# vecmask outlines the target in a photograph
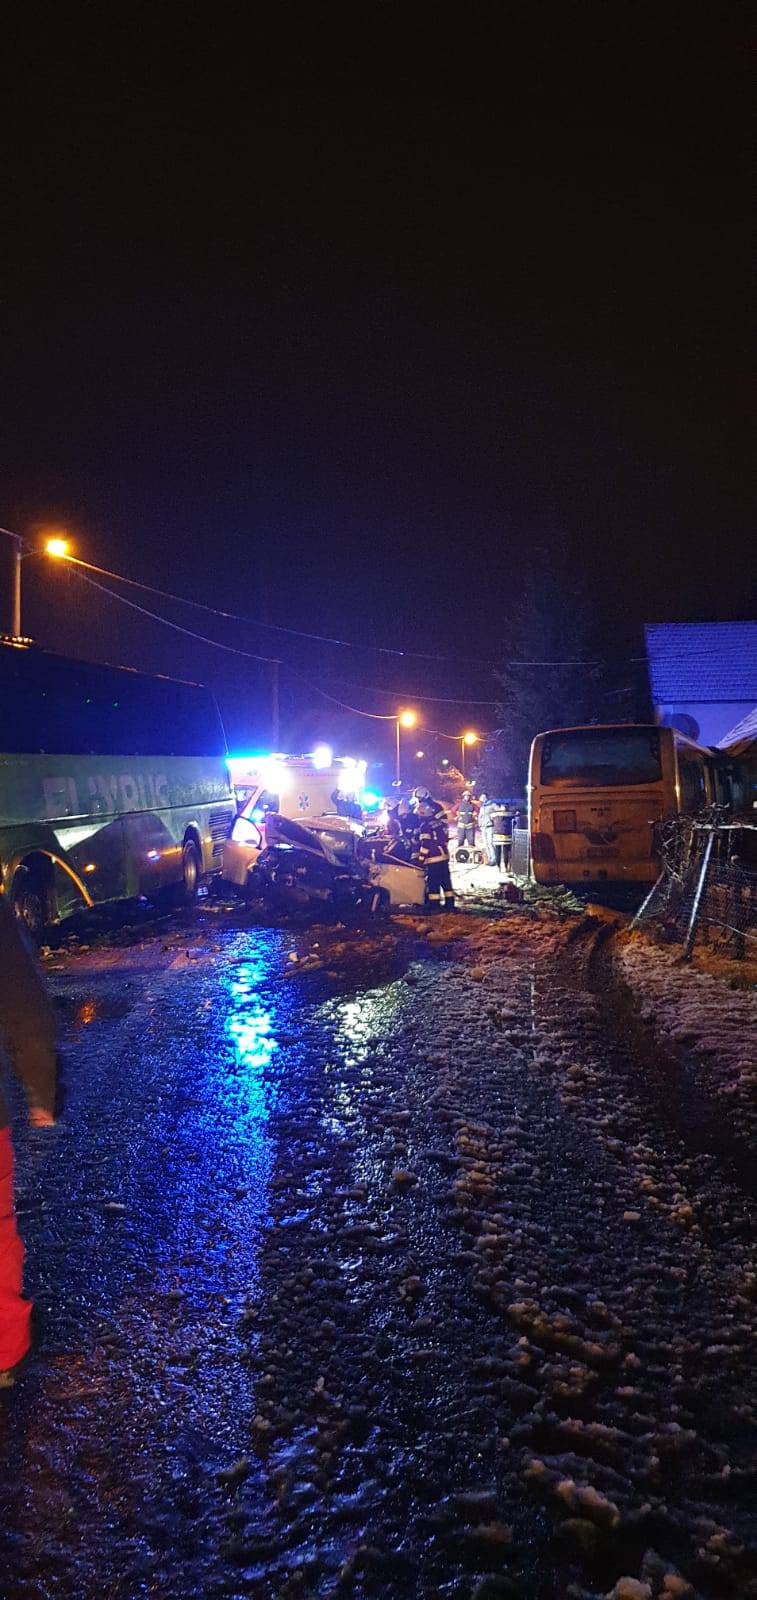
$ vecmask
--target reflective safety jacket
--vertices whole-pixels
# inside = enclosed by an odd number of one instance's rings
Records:
[[[492,822],[495,843],[510,843],[512,838],[513,817],[511,813],[501,809],[494,812]]]
[[[54,1016],[46,990],[23,940],[15,914],[6,894],[0,892],[0,1043],[24,1089],[30,1107],[54,1114],[56,1081],[56,1053]],[[6,1105],[0,1089],[0,1132],[8,1126],[9,1118]]]
[[[448,824],[446,819],[444,815],[420,819],[419,852],[418,861],[424,866],[436,862],[448,860],[449,856]]]
[[[475,817],[474,804],[472,798],[462,798],[459,804],[457,816],[458,825],[462,827],[468,827],[473,825]]]

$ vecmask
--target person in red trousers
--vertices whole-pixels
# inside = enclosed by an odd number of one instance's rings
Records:
[[[0,892],[0,1040],[5,1055],[25,1090],[32,1127],[48,1127],[54,1124],[56,1083],[56,1054],[54,1017],[46,991],[24,942],[13,910],[6,895]],[[8,1112],[0,1090],[0,1390],[12,1387],[31,1345],[30,1325],[31,1305],[22,1292],[24,1249],[16,1227],[13,1192],[13,1155]]]

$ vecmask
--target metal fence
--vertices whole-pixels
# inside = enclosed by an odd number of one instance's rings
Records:
[[[634,926],[654,921],[670,938],[682,940],[686,955],[690,955],[696,940],[716,946],[735,958],[757,957],[757,825],[729,823],[720,818],[706,816],[700,819],[677,819],[661,828],[659,845],[662,867],[659,877],[634,918]]]
[[[523,878],[530,877],[530,834],[528,828],[512,828],[512,848],[510,866],[510,870],[513,876]]]

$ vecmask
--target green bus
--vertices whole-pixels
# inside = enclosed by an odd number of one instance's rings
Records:
[[[219,711],[210,692],[199,685],[51,654],[25,641],[0,638],[0,868],[3,889],[33,933],[75,911],[107,901],[156,896],[171,890],[191,902],[204,875],[220,869],[223,843],[237,812],[226,763],[226,743]]]

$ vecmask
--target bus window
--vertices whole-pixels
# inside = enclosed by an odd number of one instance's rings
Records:
[[[629,727],[607,728],[602,727],[568,730],[551,733],[545,738],[541,753],[541,784],[547,786],[564,780],[584,785],[613,786],[659,783],[661,776],[660,740],[657,730]]]
[[[200,687],[168,679],[150,678],[122,669],[74,660],[32,650],[20,652],[3,650],[0,656],[0,707],[2,711],[2,744],[5,751],[16,753],[127,756],[224,756],[225,744],[220,718],[211,693]]]

